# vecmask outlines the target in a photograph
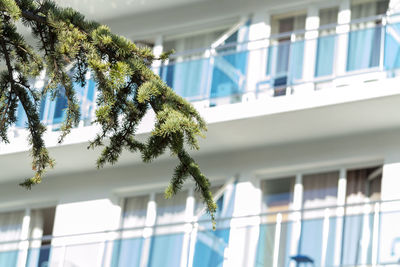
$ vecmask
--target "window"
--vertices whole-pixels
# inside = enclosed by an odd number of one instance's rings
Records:
[[[149,260],[148,266],[155,267],[162,266],[169,267],[179,266],[181,261],[182,247],[183,243],[185,218],[186,202],[188,194],[188,191],[181,191],[170,199],[165,199],[164,193],[158,193],[155,198],[157,209],[156,225],[154,231],[154,235],[152,236]]]
[[[122,223],[121,223],[123,230],[121,234],[121,239],[114,242],[113,255],[111,266],[139,266],[141,258],[143,242],[143,228],[145,225],[147,213],[147,208],[149,200],[149,195],[145,195],[143,196],[136,196],[125,199],[124,204],[124,210],[122,216]]]
[[[376,67],[379,65],[382,33],[381,20],[380,18],[374,18],[367,21],[363,21],[351,24],[351,31],[349,35],[348,51],[347,70],[351,71]],[[353,1],[351,8],[351,19],[356,21],[363,18],[373,17],[377,15],[383,14],[386,12],[388,5],[388,1]]]
[[[53,232],[54,221],[55,215],[55,206],[50,208],[38,209],[32,210],[30,215],[29,236],[31,240],[29,245],[29,249],[26,267],[47,266],[49,262],[51,251],[51,239]]]
[[[267,213],[267,215],[261,218],[262,223],[260,226],[260,232],[257,253],[257,266],[273,266],[273,255],[275,249],[279,250],[278,266],[283,266],[286,260],[286,255],[289,255],[288,251],[291,238],[290,235],[292,223],[289,219],[289,215],[288,211],[293,201],[293,197],[295,177],[286,177],[288,178],[283,178],[263,180],[261,183],[262,199],[262,213]],[[277,212],[282,212],[282,220],[279,241],[279,247],[275,248],[276,227]]]
[[[347,172],[346,204],[350,206],[346,207],[345,216],[344,238],[343,247],[342,264],[346,265],[367,264],[371,264],[372,235],[373,223],[373,205],[364,204],[372,201],[376,201],[380,200],[381,182],[381,167],[379,167],[351,170]]]
[[[331,207],[337,205],[338,183],[339,174],[338,170],[333,172],[312,174],[303,176],[303,207],[301,231],[301,238],[299,246],[299,253],[310,257],[318,264],[330,266],[333,264],[333,253],[327,253],[325,258],[323,258],[323,253],[333,251],[335,242],[335,217],[329,218],[326,213],[326,208],[330,207],[331,213],[327,213],[331,216],[334,216],[335,209]]]
[[[2,243],[0,246],[0,266],[9,266],[11,267],[16,266],[19,252],[19,243],[21,236],[22,224],[25,211],[17,211],[15,212],[9,212],[0,214],[0,239]]]
[[[335,56],[336,34],[336,28],[335,26],[337,22],[338,12],[338,7],[323,9],[319,10],[320,25],[319,36],[317,46],[317,54],[315,70],[315,76],[318,77],[332,75],[333,71],[334,61]]]
[[[277,34],[276,38],[271,38],[271,45],[268,50],[267,75],[274,79],[271,81],[274,88],[274,96],[285,95],[286,93],[286,84],[292,84],[294,81],[301,80],[303,71],[302,66],[303,66],[304,46],[304,33],[306,16],[304,13],[292,16],[283,16],[273,17],[271,23],[271,29],[273,34]]]
[[[234,203],[236,186],[235,183],[230,183],[222,187],[212,187],[213,196],[215,197],[219,196],[216,200],[219,208],[216,215],[217,225],[217,230],[213,231],[209,221],[209,217],[206,213],[198,219],[204,222],[199,223],[198,229],[195,242],[195,247],[193,263],[193,267],[222,266],[224,260],[225,250],[228,246],[230,234],[230,219],[233,214]],[[203,210],[204,205],[201,201],[200,195],[196,192],[195,197],[197,205],[197,215],[199,216],[199,211]]]

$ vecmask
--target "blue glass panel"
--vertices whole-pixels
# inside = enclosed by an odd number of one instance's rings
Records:
[[[176,93],[183,97],[190,99],[202,99],[207,97],[207,78],[209,62],[209,59],[196,59],[194,60],[189,60],[173,64],[165,67],[166,68],[167,76],[164,78],[168,85],[172,87]]]
[[[53,121],[54,124],[59,123],[61,123],[64,118],[65,112],[66,107],[67,109],[67,98],[66,98],[64,93],[62,92],[60,92],[55,101],[55,108],[54,112]]]
[[[257,267],[265,267],[272,266],[273,264],[274,245],[275,235],[275,231],[276,225],[274,224],[266,224],[260,226],[259,240],[258,241],[256,258],[255,265]]]
[[[228,96],[240,93],[243,91],[245,84],[247,64],[247,56],[248,52],[247,51],[243,52],[235,53],[224,55],[214,57],[214,65],[212,77],[211,92],[211,98],[215,98]]]
[[[28,121],[27,118],[26,114],[21,103],[19,103],[18,106],[16,115],[17,117],[16,126],[21,128],[26,127]]]
[[[314,261],[318,266],[321,261],[322,247],[323,225],[323,219],[313,219],[309,220],[302,220],[302,230],[299,254],[307,256],[314,260]]]
[[[372,234],[373,224],[373,214],[366,215],[362,214],[358,215],[347,215],[345,218],[344,226],[342,256],[342,264],[351,266],[361,264],[371,264],[371,256]],[[366,258],[363,259],[363,251],[365,251]],[[368,230],[366,232],[364,228]]]
[[[222,266],[224,259],[224,251],[229,241],[229,237],[230,229],[219,229],[215,231],[199,231],[197,234],[197,238],[195,246],[195,251],[193,263],[193,267],[207,267],[211,266],[216,267]]]
[[[94,80],[92,79],[91,78],[88,82],[88,86],[87,99],[91,101],[95,100],[94,99],[94,97],[96,86],[96,84]]]
[[[4,251],[0,252],[0,266],[15,267],[17,263],[18,251]]]
[[[46,95],[42,97],[40,104],[40,120],[43,121],[45,117],[45,113],[44,115],[46,104],[47,95]]]
[[[400,68],[400,23],[396,23],[398,24],[393,24],[387,25],[386,31],[385,42],[385,49],[384,62],[385,68],[389,70],[393,69]]]
[[[277,47],[278,46],[269,46],[267,52],[267,63],[266,74],[267,76],[272,75],[270,74],[274,72],[272,71],[274,68],[275,58]]]
[[[51,249],[50,245],[45,247],[37,248],[30,248],[28,252],[26,267],[47,267],[49,263],[49,260]]]
[[[329,230],[327,247],[326,256],[325,266],[334,266],[335,246],[336,230],[337,218],[335,217],[329,219],[329,226],[330,224]]]
[[[166,267],[171,267],[180,266],[181,256],[182,250],[183,234],[173,234],[169,235],[157,235],[152,237],[151,244],[151,248],[149,262],[148,267],[157,267],[161,266]]]
[[[388,263],[390,263],[394,266],[393,263],[400,262],[400,227],[399,229],[400,221],[400,214],[397,210],[396,212],[391,211],[389,212],[382,212],[380,215],[379,243],[378,263],[383,265],[388,264],[388,266],[392,266]],[[395,206],[398,210],[399,202],[396,202],[389,204],[391,208],[395,208]]]
[[[292,234],[293,222],[285,222],[281,224],[280,240],[279,247],[278,267],[284,267],[289,266],[290,256],[292,256],[290,252],[291,248],[292,238]]]
[[[79,101],[80,109],[81,119],[84,120],[88,118],[90,113],[89,114],[89,109],[90,101],[88,101],[86,93],[86,86],[88,85],[83,86],[82,87],[80,83],[76,83],[76,81],[73,85],[74,90]]]
[[[129,239],[125,239],[119,240],[114,241],[112,261],[111,264],[112,267],[135,267],[140,265],[141,255],[142,252],[143,238],[133,238]]]
[[[304,41],[296,41],[291,44],[290,57],[290,71],[289,75],[291,79],[290,78],[290,82],[301,79],[303,75],[303,67],[304,47]]]
[[[275,87],[285,87],[288,83],[292,83],[297,80],[301,79],[303,75],[304,41],[300,41],[294,42],[286,41],[279,44],[268,48],[268,52],[267,69],[266,74],[271,76],[272,80],[272,85]],[[283,93],[278,91],[278,95],[284,94],[284,90]]]
[[[330,75],[332,74],[334,61],[335,45],[336,36],[334,35],[327,35],[329,36],[325,36],[318,38],[317,53],[316,63],[315,76],[318,77]]]
[[[277,56],[276,61],[277,59],[276,66],[276,74],[277,76],[286,75],[288,70],[290,53],[291,43],[290,41],[285,41],[277,46]]]
[[[353,31],[349,33],[348,53],[347,62],[347,70],[350,71],[370,68],[375,67],[379,65],[380,48],[381,36],[381,27],[375,27],[361,30]]]

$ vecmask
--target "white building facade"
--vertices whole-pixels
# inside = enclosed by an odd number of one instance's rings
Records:
[[[179,94],[192,102],[208,123],[207,139],[201,140],[201,150],[192,152],[203,172],[211,181],[215,199],[218,204],[217,230],[213,231],[201,199],[189,180],[180,194],[166,201],[163,192],[178,162],[167,154],[150,164],[142,163],[138,154],[124,153],[117,165],[98,170],[94,166],[99,150],[86,150],[89,141],[99,128],[91,123],[96,105],[96,86],[90,76],[85,87],[76,86],[81,105],[82,120],[61,145],[56,144],[66,102],[62,95],[54,100],[44,96],[40,109],[41,120],[47,125],[46,144],[58,164],[47,173],[43,183],[28,191],[17,185],[32,174],[24,115],[21,109],[16,127],[10,130],[10,145],[0,144],[0,267],[101,267],[149,266],[188,267],[245,266],[254,267],[321,266],[399,266],[400,253],[400,1],[390,0],[290,1],[222,0],[111,1],[107,2],[63,0],[62,4],[69,5],[110,26],[112,30],[153,49],[155,54],[172,49],[177,51],[166,63],[153,65],[153,69]],[[145,139],[152,128],[153,114],[148,114],[137,134]],[[40,88],[46,82],[44,77],[34,85]]]

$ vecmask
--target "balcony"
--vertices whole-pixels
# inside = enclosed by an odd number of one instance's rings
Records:
[[[350,30],[340,34],[331,32],[337,32],[338,25],[325,25],[318,30],[319,37],[305,39],[306,31],[291,32],[271,36],[269,39],[243,43],[230,43],[219,47],[187,52],[172,56],[172,61],[161,68],[160,75],[177,93],[193,102],[205,100],[212,106],[224,103],[232,103],[246,101],[246,96],[251,95],[256,98],[271,97],[303,93],[305,85],[311,85],[311,91],[327,88],[347,86],[350,81],[363,81],[394,77],[400,67],[400,23],[390,23],[390,19],[382,16],[378,16],[351,22],[348,26]],[[306,62],[306,49],[310,50],[312,42],[316,45],[315,62]],[[314,66],[310,77],[306,77],[306,66]],[[339,56],[345,55],[344,65],[340,67]],[[250,72],[255,69],[264,70],[257,76]],[[191,54],[202,55],[190,60]]]
[[[287,95],[296,95],[308,93],[316,90],[342,88],[357,83],[365,83],[394,77],[398,75],[400,66],[400,24],[390,17],[378,16],[355,21],[347,26],[350,30],[343,33],[326,34],[330,32],[337,32],[338,25],[326,25],[319,29],[319,37],[305,39],[306,31],[290,32],[272,36],[268,39],[242,43],[229,43],[218,47],[189,51],[174,55],[170,60],[157,69],[162,79],[180,95],[200,107],[209,107]],[[53,101],[50,96],[45,96],[40,107],[40,115],[42,122],[56,132],[65,115],[66,99],[62,94]],[[90,125],[94,117],[95,103],[95,82],[88,77],[88,82],[84,88],[77,84],[75,86],[81,106],[82,120],[80,126]],[[25,127],[26,117],[23,110],[19,106],[17,128]],[[315,62],[310,63],[305,58],[308,47],[315,47]],[[314,66],[310,76],[308,66]],[[344,55],[345,59],[341,66],[340,58]],[[43,86],[39,81],[38,86]]]
[[[251,266],[289,266],[292,257],[297,254],[305,256],[313,261],[315,266],[385,266],[397,264],[400,259],[400,238],[394,229],[400,224],[399,200],[379,201],[309,209],[290,210],[266,213],[243,217],[220,217],[217,222],[217,230],[212,232],[208,217],[201,217],[189,222],[179,222],[171,224],[157,224],[153,226],[120,229],[104,232],[98,232],[65,236],[50,236],[21,240],[3,240],[0,244],[0,262],[2,266],[14,267],[17,262],[25,261],[28,267],[59,266],[138,266],[144,263],[148,266],[223,266],[229,266],[229,259],[236,253],[244,253],[244,257]],[[256,251],[233,251],[229,242],[231,236],[237,230],[246,232],[246,240],[257,243]],[[258,233],[258,237],[254,238],[253,232]]]

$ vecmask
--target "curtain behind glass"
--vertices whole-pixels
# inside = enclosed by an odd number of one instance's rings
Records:
[[[268,213],[272,212],[273,214],[265,216],[262,216],[261,221],[259,238],[257,247],[256,266],[265,267],[272,266],[274,250],[278,249],[281,256],[280,263],[283,264],[286,257],[290,255],[287,253],[285,244],[290,244],[290,236],[286,233],[291,230],[288,214],[284,212],[288,210],[293,200],[294,182],[296,178],[292,177],[287,178],[271,179],[261,181],[262,201],[262,213]],[[282,224],[280,234],[280,246],[277,248],[274,247],[275,242],[276,220],[276,216],[275,212],[283,212],[282,217]]]
[[[123,216],[123,221],[122,225],[124,229],[131,228],[139,228],[144,227],[146,219],[147,211],[147,205],[149,201],[149,197],[148,194],[143,196],[138,196],[127,198],[125,201]],[[123,231],[123,236],[141,236],[143,229],[133,229],[131,230]]]
[[[185,216],[186,202],[188,195],[188,191],[181,191],[169,199],[165,199],[164,193],[160,193],[156,195],[157,214],[156,225],[184,223],[185,221]],[[165,232],[170,233],[176,231],[182,231],[182,225],[179,226],[175,225],[170,225],[172,226],[159,227],[159,229],[156,228],[156,232],[161,233]]]
[[[381,37],[381,27],[380,20],[371,21],[356,23],[351,25],[351,31],[349,34],[348,52],[347,65],[347,70],[351,71],[376,67],[379,65]],[[352,20],[369,17],[385,13],[388,5],[388,1],[371,1],[358,4],[356,3],[351,6],[351,16]]]
[[[301,80],[303,71],[302,67],[303,65],[304,43],[304,33],[302,32],[305,28],[305,23],[306,15],[300,15],[296,16],[280,19],[274,21],[271,23],[277,25],[273,31],[279,34],[288,33],[288,36],[280,37],[276,40],[271,40],[272,45],[270,46],[268,51],[267,74],[272,76],[275,79],[273,85],[277,87],[283,86],[284,87],[288,82],[291,83],[296,80]],[[291,40],[290,32],[300,31],[300,33],[295,33],[295,40]]]
[[[226,187],[224,193],[217,201],[218,208],[216,216],[217,223],[215,232],[212,230],[207,213],[200,217],[200,220],[208,220],[202,223],[199,223],[199,228],[197,234],[197,239],[195,240],[195,252],[193,262],[193,266],[196,267],[222,266],[224,259],[224,254],[229,242],[230,228],[230,219],[221,221],[218,219],[223,218],[230,218],[233,213],[234,203],[236,191],[236,184],[231,184]],[[196,203],[201,199],[198,194],[195,194]],[[201,204],[196,210],[200,210],[205,204]],[[216,191],[218,187],[213,187],[212,191]]]
[[[139,228],[135,229],[123,230],[121,234],[121,239],[114,241],[112,261],[111,266],[115,267],[124,266],[139,266],[141,258],[143,241],[143,227],[145,226],[147,211],[147,207],[149,200],[148,194],[143,196],[138,196],[127,198],[125,201],[124,209],[122,217],[122,226],[124,229],[133,228]]]
[[[373,205],[367,205],[363,204],[372,200],[380,200],[380,192],[381,178],[380,176],[372,180],[368,179],[369,175],[374,172],[377,168],[369,168],[365,169],[352,170],[347,172],[346,204],[353,206],[346,207],[345,216],[343,250],[342,263],[347,265],[364,264],[371,264],[372,235],[373,223]],[[366,207],[371,209],[371,213],[365,213]]]
[[[334,236],[335,222],[334,218],[329,220],[329,229],[324,228],[325,211],[325,207],[331,206],[335,206],[337,202],[337,191],[339,172],[322,173],[303,176],[303,209],[312,209],[321,208],[317,210],[305,210],[302,215],[303,216],[301,233],[300,248],[300,254],[308,256],[314,260],[317,266],[321,265],[323,250],[327,250],[327,248],[323,246],[324,231],[328,231],[327,246],[331,248],[334,247]]]
[[[20,211],[16,212],[11,212],[0,214],[0,242],[15,241],[15,242],[4,244],[0,244],[0,266],[4,266],[11,267],[16,266],[18,254],[19,239],[20,239],[22,224],[24,215],[24,211]]]
[[[315,76],[318,77],[332,75],[335,55],[336,33],[336,27],[330,27],[328,28],[324,28],[319,31],[319,37],[317,43],[317,50],[316,63]],[[333,8],[321,9],[319,13],[320,23],[320,28],[328,25],[335,25],[337,22],[338,10],[337,6]]]
[[[43,230],[44,220],[43,215],[41,210],[34,210],[32,211],[31,212],[30,219],[29,232],[30,232],[29,237],[34,240],[30,241],[29,246],[29,251],[27,263],[27,267],[33,267],[40,266],[39,263],[39,259],[41,252],[41,245],[42,241],[41,239],[43,235]]]
[[[183,97],[195,99],[200,99],[205,97],[207,93],[207,88],[205,87],[210,70],[209,69],[209,61],[205,59],[201,58],[205,52],[206,48],[210,47],[213,42],[224,32],[219,30],[211,32],[195,35],[166,42],[164,48],[165,52],[173,48],[177,53],[187,51],[199,50],[199,51],[170,60],[170,64],[162,68],[161,76],[167,83],[170,86],[176,91],[176,93]]]
[[[160,266],[171,267],[179,266],[181,258],[183,240],[186,204],[188,193],[187,191],[181,191],[169,199],[165,198],[164,193],[157,194],[155,199],[157,207],[157,212],[156,225],[154,231],[154,235],[152,236],[148,267],[156,267]]]
[[[339,173],[335,171],[335,172],[324,173],[308,175],[303,176],[303,181],[302,179],[303,187],[303,208],[306,209],[313,208],[317,208],[336,205],[337,199],[337,189],[338,183]]]
[[[389,70],[393,70],[399,68],[400,68],[400,23],[395,23],[397,24],[389,24],[386,26],[385,49],[384,64],[386,69]]]

